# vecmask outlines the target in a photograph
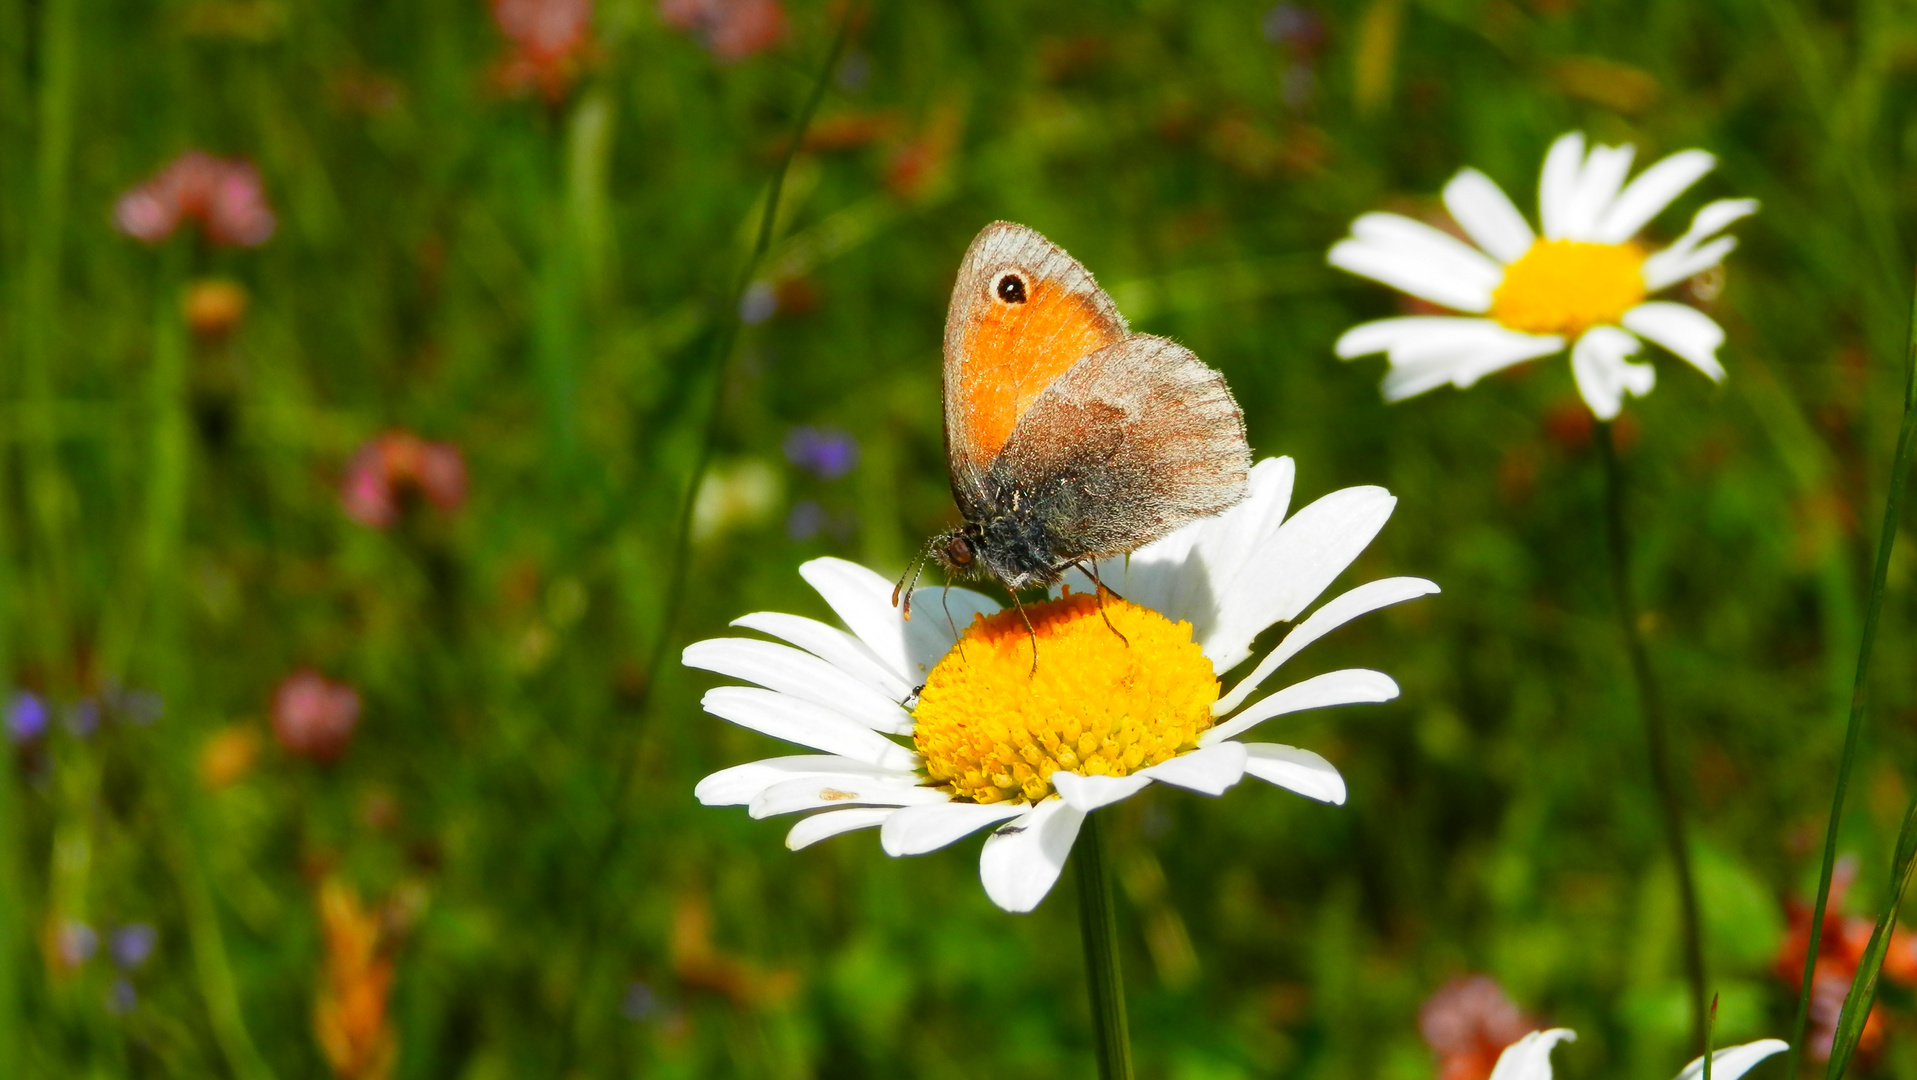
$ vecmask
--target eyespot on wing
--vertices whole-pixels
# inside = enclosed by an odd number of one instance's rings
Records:
[[[1113,303],[1081,264],[1033,229],[1000,221],[987,227],[974,239],[961,266],[948,314],[945,342],[945,406],[948,452],[955,474],[982,471],[1007,443],[1021,418],[1048,386],[1084,356],[1124,339],[1129,331]]]

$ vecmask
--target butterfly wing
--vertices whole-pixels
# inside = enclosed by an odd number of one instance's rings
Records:
[[[997,505],[1029,506],[1044,529],[1052,557],[1062,561],[1107,557],[1135,550],[1193,520],[1221,512],[1244,498],[1251,457],[1239,408],[1221,376],[1176,342],[1148,335],[1134,335],[1083,358],[1041,394],[1025,412],[985,479]]]
[[[1036,231],[1015,223],[997,222],[981,231],[966,253],[953,291],[944,339],[944,401],[947,450],[953,490],[962,512],[970,520],[980,515],[983,477],[1012,436],[1022,417],[1055,380],[1087,355],[1126,339],[1129,330],[1113,302],[1081,264]]]

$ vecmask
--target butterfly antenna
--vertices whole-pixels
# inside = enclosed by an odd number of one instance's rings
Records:
[[[909,621],[911,606],[911,593],[916,587],[923,570],[924,561],[931,551],[934,540],[928,540],[905,569],[895,586],[891,599],[892,606],[900,608],[903,595],[902,619]],[[911,579],[910,588],[907,587],[907,577]]]
[[[1123,600],[1104,586],[1099,576],[1095,560],[1081,564],[1081,569],[1087,570],[1095,585],[1095,593],[1098,610],[1107,627],[1129,648],[1129,639],[1113,625],[1105,608],[1105,602],[1107,595]]]

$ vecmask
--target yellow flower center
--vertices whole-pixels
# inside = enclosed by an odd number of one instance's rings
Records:
[[[1015,609],[976,618],[957,644],[931,671],[914,710],[914,740],[931,782],[963,800],[985,803],[1040,800],[1052,793],[1051,774],[1060,769],[1087,775],[1123,776],[1195,748],[1198,736],[1212,725],[1211,707],[1220,694],[1213,666],[1192,639],[1190,623],[1176,622],[1106,593],[1102,607],[1093,595],[1075,595],[1025,608],[1032,632]]]
[[[1624,313],[1644,300],[1646,293],[1641,272],[1646,254],[1636,243],[1603,244],[1578,241],[1541,239],[1505,270],[1504,280],[1493,293],[1490,317],[1508,328],[1533,334],[1559,334],[1573,339],[1596,324],[1615,324]]]

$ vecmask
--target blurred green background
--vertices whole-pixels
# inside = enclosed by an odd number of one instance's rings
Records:
[[[1394,520],[1343,584],[1396,573],[1433,577],[1445,593],[1355,624],[1310,651],[1299,672],[1375,666],[1404,687],[1394,704],[1284,718],[1264,730],[1327,755],[1348,777],[1350,805],[1326,808],[1256,784],[1214,800],[1158,787],[1112,815],[1134,1038],[1145,1077],[1426,1080],[1437,1068],[1417,1029],[1419,1003],[1451,976],[1489,972],[1528,1014],[1579,1030],[1556,1062],[1566,1076],[1664,1079],[1689,1057],[1675,900],[1603,568],[1599,462],[1563,359],[1387,408],[1377,359],[1338,364],[1329,345],[1348,324],[1397,311],[1391,293],[1327,269],[1322,253],[1366,209],[1435,215],[1440,185],[1465,163],[1496,177],[1530,213],[1543,149],[1566,129],[1639,145],[1639,162],[1696,145],[1722,163],[1650,231],[1668,238],[1710,197],[1761,198],[1725,276],[1687,286],[1729,333],[1722,389],[1663,355],[1659,388],[1622,422],[1637,583],[1684,770],[1722,1042],[1786,1033],[1794,992],[1773,972],[1791,900],[1812,889],[1899,398],[1917,117],[1917,5],[1904,0],[1371,0],[1361,3],[879,3],[860,14],[785,186],[776,238],[743,302],[734,292],[768,184],[843,13],[839,6],[598,0],[587,31],[528,61],[482,1],[0,0],[0,670],[15,731],[0,778],[0,1072],[9,1077],[1087,1077],[1093,1065],[1070,885],[1028,917],[993,909],[976,882],[976,839],[922,859],[888,860],[868,833],[788,854],[781,823],[695,805],[692,784],[712,769],[789,750],[703,714],[677,650],[755,609],[830,616],[795,567],[831,553],[895,574],[919,540],[953,519],[939,428],[939,347],[948,288],[970,236],[998,217],[1040,228],[1096,272],[1138,329],[1178,337],[1229,378],[1259,456],[1294,455],[1301,502],[1349,484],[1384,484],[1401,499]],[[1916,752],[1910,547],[1894,560],[1871,724],[1841,850],[1858,856],[1849,909],[1874,916]],[[190,147],[253,161],[278,228],[257,248],[218,247],[191,229],[146,245],[115,229],[115,201]],[[459,447],[469,493],[372,528],[343,511],[340,488],[361,445],[398,428]],[[356,691],[359,724],[329,763],[275,739],[275,687],[307,667]],[[1917,1078],[1917,1009],[1892,986],[1872,1073]],[[712,453],[683,566],[675,535],[712,415]],[[353,1067],[322,1050],[329,1024],[373,1048]]]

